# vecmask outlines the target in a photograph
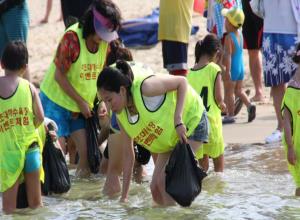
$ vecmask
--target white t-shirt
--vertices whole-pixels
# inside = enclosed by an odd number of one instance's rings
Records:
[[[267,33],[291,34],[297,34],[297,25],[295,17],[293,11],[292,7],[291,0],[264,0],[265,17],[264,18],[264,32]]]

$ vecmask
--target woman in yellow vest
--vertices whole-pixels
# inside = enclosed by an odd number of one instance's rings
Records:
[[[123,165],[123,181],[121,201],[127,201],[134,160],[133,141],[141,145],[147,149],[152,153],[157,154],[154,171],[150,188],[152,193],[153,200],[160,205],[169,205],[175,202],[165,191],[165,167],[171,152],[178,141],[189,143],[194,151],[200,148],[202,143],[208,141],[208,121],[202,101],[200,97],[188,84],[185,78],[180,76],[162,75],[152,75],[140,73],[133,74],[131,67],[126,61],[118,61],[115,67],[106,67],[101,73],[97,80],[97,84],[99,95],[105,103],[107,107],[117,114],[121,137],[120,154],[123,154]],[[111,161],[116,158],[110,158]]]
[[[0,141],[1,145],[0,150],[0,192],[3,192],[2,206],[5,213],[10,214],[16,209],[16,205],[18,189],[19,184],[25,179],[28,203],[30,208],[36,208],[42,205],[40,181],[42,174],[40,175],[42,165],[41,160],[40,140],[36,128],[43,122],[44,116],[40,100],[37,92],[33,85],[26,80],[20,77],[26,72],[28,60],[28,54],[26,46],[20,41],[12,41],[5,47],[1,61],[1,65],[5,72],[5,76],[0,77]]]
[[[299,65],[294,76],[290,80],[286,91],[283,100],[282,107],[284,126],[284,131],[283,144],[285,148],[288,164],[288,168],[293,177],[296,187],[295,195],[300,197],[300,104],[299,100],[300,94],[300,70],[299,66],[300,62],[300,44],[298,44],[296,52],[292,60]]]
[[[40,95],[45,113],[45,116],[54,120],[58,126],[58,135],[61,146],[65,149],[65,138],[71,136],[75,144],[79,154],[79,160],[77,170],[77,175],[82,177],[88,176],[90,172],[88,167],[87,156],[87,147],[85,129],[85,118],[91,117],[91,111],[97,91],[96,86],[96,80],[104,65],[108,47],[108,43],[118,37],[116,30],[120,27],[121,17],[120,12],[116,5],[110,0],[95,0],[80,21],[69,27],[62,38],[57,50],[56,55],[47,72],[41,86],[41,93]]]
[[[187,77],[189,83],[201,97],[205,106],[210,124],[210,129],[209,142],[203,145],[203,158],[200,163],[205,170],[208,170],[209,164],[209,157],[213,158],[214,166],[214,170],[217,172],[223,172],[224,166],[224,159],[223,155],[224,151],[224,143],[222,131],[222,126],[221,111],[225,112],[226,106],[223,100],[221,90],[221,67],[215,63],[220,58],[222,47],[220,42],[216,36],[212,34],[208,34],[203,40],[197,42],[195,49],[195,58],[196,58],[194,67],[190,71]],[[202,152],[197,152],[198,156],[201,157]]]

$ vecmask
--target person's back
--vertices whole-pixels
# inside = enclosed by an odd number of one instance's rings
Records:
[[[203,156],[200,161],[202,167],[206,170],[208,170],[209,162],[209,157],[213,158],[215,166],[214,169],[217,172],[222,172],[224,168],[224,160],[223,156],[224,148],[224,142],[222,132],[222,126],[221,111],[226,111],[226,106],[223,100],[221,90],[221,67],[215,63],[220,60],[221,50],[221,44],[216,35],[212,34],[208,34],[203,40],[197,42],[195,50],[195,58],[196,58],[194,67],[190,70],[187,76],[188,81],[190,84],[201,97],[204,105],[206,109],[210,126],[209,142],[203,145]],[[197,152],[196,155],[201,155],[202,152]]]
[[[28,54],[26,46],[20,41],[14,41],[7,44],[4,50],[1,60],[1,65],[5,72],[5,76],[0,77],[0,142],[2,146],[0,150],[0,192],[3,192],[3,211],[8,214],[13,212],[16,208],[17,195],[19,185],[25,179],[29,207],[33,209],[42,205],[40,183],[40,178],[44,178],[40,175],[41,161],[40,140],[36,129],[43,121],[43,113],[37,93],[33,86],[26,80],[20,77],[26,72],[28,60]]]

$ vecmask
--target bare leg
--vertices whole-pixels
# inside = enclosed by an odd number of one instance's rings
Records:
[[[223,172],[224,170],[224,156],[223,154],[218,157],[213,159],[214,167],[214,171],[217,172]]]
[[[165,167],[171,153],[169,151],[168,153],[164,153],[158,154],[158,156],[156,160],[155,166],[150,187],[152,195],[153,200],[159,205],[167,206],[176,204],[175,203],[175,202],[167,192],[166,193],[165,186]]]
[[[44,18],[39,22],[42,23],[47,23],[48,21],[49,16],[52,8],[52,0],[47,0],[46,12]]]
[[[85,129],[81,129],[76,131],[71,134],[71,138],[72,138],[75,144],[79,155],[79,159],[76,172],[76,175],[84,178],[89,176],[90,175],[90,171],[87,156],[87,148],[86,131]]]
[[[66,143],[66,141],[64,137],[59,137],[58,140],[62,150],[65,156],[67,154]]]
[[[40,170],[35,171],[30,173],[25,173],[25,178],[26,190],[29,206],[32,209],[40,207],[43,205],[42,202],[41,192],[40,175]]]
[[[235,109],[234,102],[234,93],[235,83],[229,80],[228,81],[224,81],[224,92],[225,92],[224,96],[224,100],[227,106],[228,111],[227,114],[229,116],[234,116],[234,107]]]
[[[207,172],[209,168],[209,156],[208,155],[204,155],[202,159],[199,160],[199,163],[204,170],[205,171]]]
[[[248,50],[249,58],[249,63],[250,71],[253,82],[255,89],[255,94],[251,99],[251,100],[256,101],[262,101],[263,99],[262,79],[262,63],[260,51],[259,49],[251,49],[253,50]]]
[[[100,173],[103,174],[107,174],[109,160],[104,157],[102,157],[100,167]]]
[[[17,195],[18,191],[19,181],[17,180],[15,184],[10,188],[4,192],[3,193],[2,203],[3,211],[6,214],[12,214],[16,208],[17,199]]]
[[[120,192],[121,190],[121,185],[119,177],[122,171],[122,163],[123,165],[122,158],[122,150],[120,138],[120,134],[113,134],[109,136],[108,140],[108,144],[109,156],[107,174],[105,184],[102,192],[112,198],[115,194]]]
[[[70,164],[75,164],[76,158],[76,146],[73,140],[71,139],[73,138],[68,138],[67,141],[67,150],[69,154],[70,162]]]
[[[284,84],[280,84],[280,85],[272,87],[271,86],[271,91],[273,98],[273,103],[275,110],[277,120],[278,126],[277,124],[277,129],[281,131],[283,128],[283,122],[281,114],[281,105],[286,88],[286,85]]]
[[[242,88],[243,84],[243,81],[237,81],[235,87],[235,95],[239,97],[246,106],[248,107],[251,103],[248,97],[245,92],[244,92]]]

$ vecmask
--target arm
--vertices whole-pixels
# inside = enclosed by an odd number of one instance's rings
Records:
[[[91,117],[91,111],[88,104],[76,91],[70,83],[67,78],[66,74],[61,73],[59,69],[57,68],[56,67],[55,75],[55,79],[64,92],[74,100],[77,104],[80,109],[81,113],[83,114],[85,118],[87,118]]]
[[[149,78],[144,81],[142,88],[142,94],[146,96],[156,96],[164,94],[170,91],[177,91],[177,99],[175,112],[174,117],[174,126],[178,125],[182,123],[182,117],[183,109],[186,93],[188,88],[188,84],[186,78],[184,77],[179,76],[163,75],[156,75],[154,76]],[[184,125],[182,124],[184,126],[180,126],[176,127],[176,130],[179,137],[182,142],[186,142],[186,129]]]
[[[291,125],[291,116],[289,112],[285,106],[284,108],[284,112],[283,116],[284,124],[285,140],[287,144],[288,150],[288,161],[291,165],[295,165],[296,161],[296,157],[294,149],[292,140]]]
[[[230,36],[227,35],[225,38],[224,48],[224,52],[223,63],[225,67],[224,77],[223,79],[227,81],[230,80],[230,76],[231,62],[231,57],[233,52],[232,43]]]
[[[215,89],[214,93],[216,100],[217,104],[223,113],[224,112],[226,111],[226,104],[224,102],[222,95],[222,88],[221,75],[222,74],[218,73],[215,83]]]
[[[121,139],[123,144],[122,148],[123,152],[123,177],[122,192],[120,200],[122,202],[126,202],[128,199],[128,194],[131,180],[133,171],[133,167],[135,158],[134,154],[133,145],[133,141],[128,135],[119,122],[118,122],[120,129]]]
[[[42,105],[39,97],[37,92],[35,88],[31,83],[30,86],[30,91],[31,89],[33,104],[32,102],[33,108],[33,112],[35,117],[34,118],[34,125],[36,128],[39,127],[44,120],[44,113]]]

